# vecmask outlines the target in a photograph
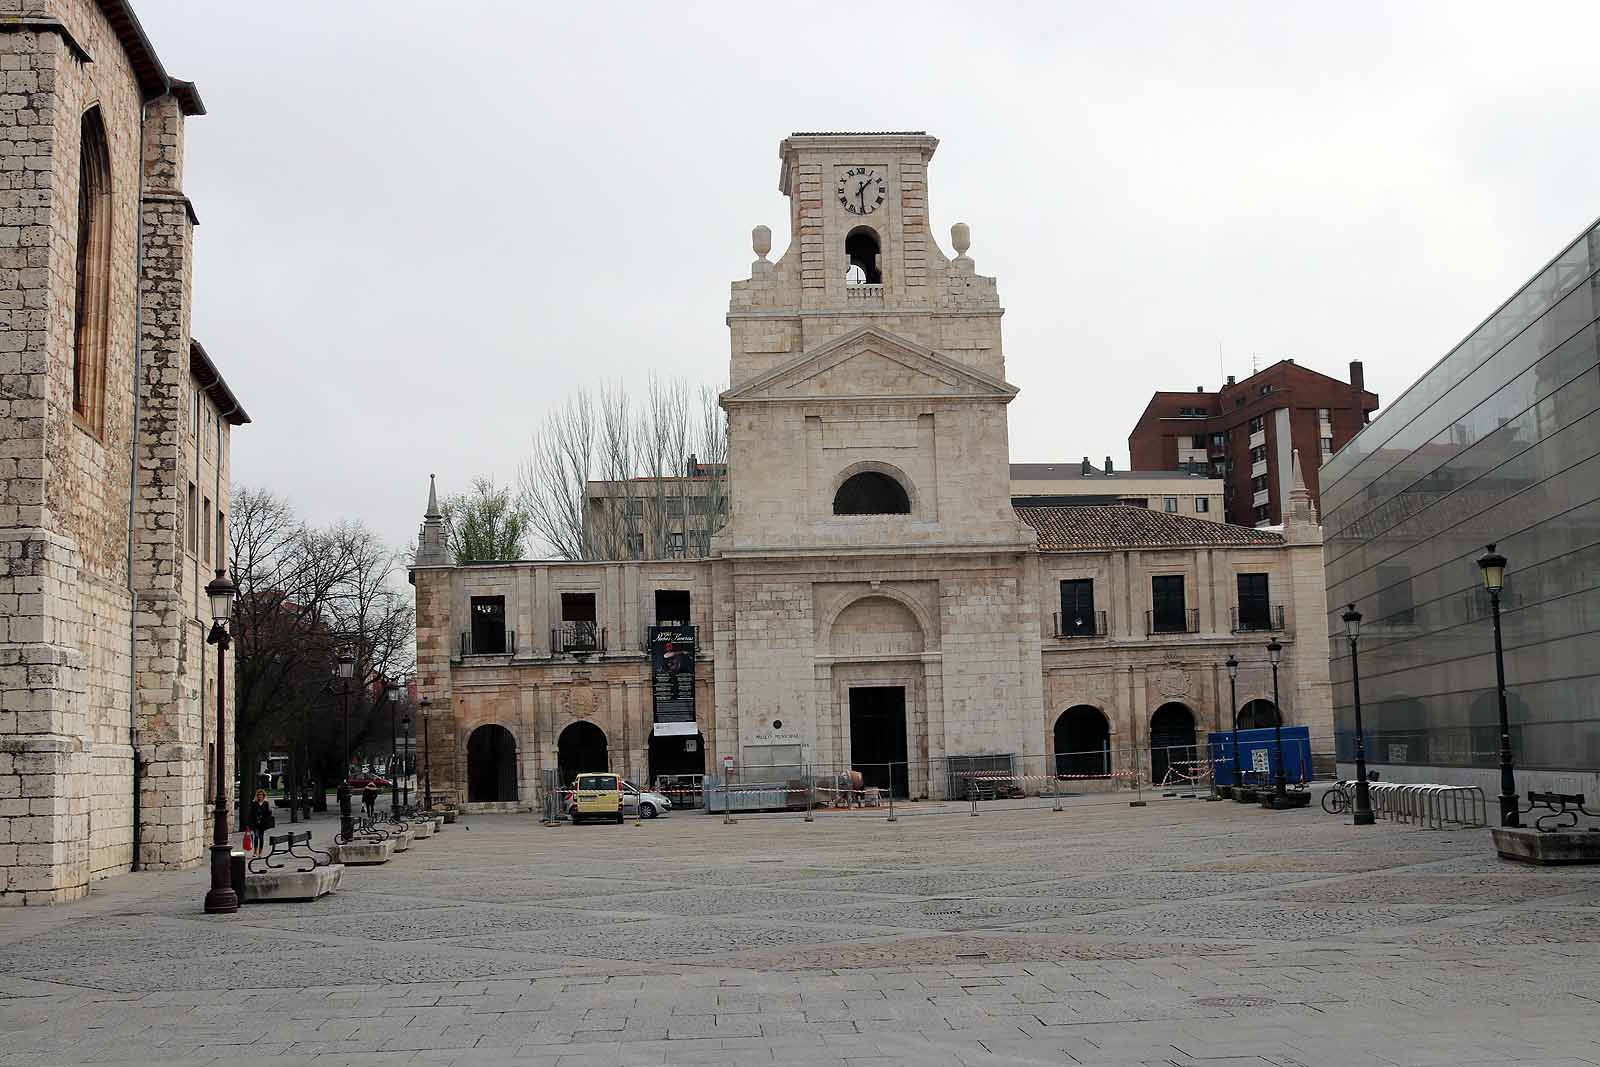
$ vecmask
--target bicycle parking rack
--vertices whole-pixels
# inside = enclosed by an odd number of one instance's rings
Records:
[[[1462,786],[1428,783],[1370,782],[1367,787],[1374,816],[1397,822],[1424,826],[1429,829],[1468,828],[1481,828],[1487,825],[1487,802],[1482,789],[1475,786]]]

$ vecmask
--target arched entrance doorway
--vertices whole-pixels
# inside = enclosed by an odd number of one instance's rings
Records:
[[[1068,709],[1059,716],[1054,726],[1054,744],[1056,773],[1060,775],[1108,775],[1111,771],[1108,721],[1102,712],[1090,705],[1077,705]]]
[[[570,785],[579,773],[609,771],[608,743],[604,731],[592,722],[577,721],[565,728],[558,738],[558,762],[562,785]]]
[[[468,739],[468,801],[483,803],[518,801],[515,737],[505,727],[495,724],[486,724],[474,730]]]
[[[1240,709],[1238,715],[1238,726],[1239,730],[1270,728],[1278,725],[1278,709],[1271,700],[1261,698],[1248,701]]]
[[[1196,759],[1195,746],[1196,735],[1194,714],[1186,705],[1178,702],[1170,702],[1159,707],[1151,718],[1150,729],[1151,773],[1153,784],[1159,784],[1165,781],[1173,763],[1186,763]],[[1190,774],[1194,773],[1194,767],[1180,766],[1176,770]]]

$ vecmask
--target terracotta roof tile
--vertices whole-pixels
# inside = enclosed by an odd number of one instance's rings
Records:
[[[1061,551],[1137,547],[1277,546],[1286,543],[1281,534],[1235,525],[1213,522],[1129,505],[1015,507],[1017,517],[1037,531],[1040,551]]]

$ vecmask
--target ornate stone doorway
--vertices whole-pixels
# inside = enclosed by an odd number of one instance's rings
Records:
[[[592,722],[581,720],[571,724],[563,730],[558,739],[558,762],[562,786],[571,784],[579,773],[610,771],[609,762],[608,741],[604,731]]]
[[[849,688],[850,738],[850,757],[852,769],[860,771],[865,785],[893,791],[896,797],[909,797],[909,786],[905,687],[900,686],[871,686]]]
[[[474,730],[468,739],[468,801],[474,803],[513,802],[518,800],[516,753],[515,737],[505,727],[495,724],[486,724]]]
[[[1170,702],[1159,707],[1152,717],[1150,727],[1151,773],[1152,783],[1159,784],[1165,780],[1173,763],[1188,763],[1197,759],[1195,748],[1196,738],[1196,722],[1193,712],[1181,702]],[[1175,770],[1191,775],[1196,768],[1190,766],[1179,766]]]

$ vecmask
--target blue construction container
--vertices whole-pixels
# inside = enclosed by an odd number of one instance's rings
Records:
[[[1276,730],[1272,727],[1237,731],[1239,762],[1246,785],[1271,784],[1277,779],[1277,758]],[[1283,760],[1285,779],[1288,783],[1308,783],[1311,779],[1311,760],[1309,726],[1286,726],[1281,728]],[[1232,730],[1208,733],[1208,744],[1214,764],[1216,785],[1235,786],[1234,761],[1235,734]]]

